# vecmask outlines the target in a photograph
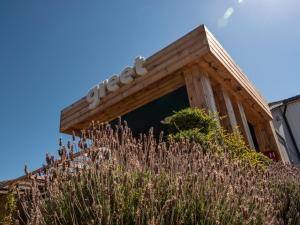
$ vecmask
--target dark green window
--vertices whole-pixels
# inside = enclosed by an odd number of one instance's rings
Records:
[[[161,123],[164,118],[171,115],[175,111],[185,108],[189,107],[189,102],[186,87],[184,86],[174,91],[151,102],[137,109],[130,112],[122,117],[122,120],[126,120],[134,135],[138,135],[142,133],[148,134],[149,129],[154,126],[154,133],[157,138],[161,130],[166,131],[166,126]],[[113,125],[117,123],[115,119],[111,124]]]

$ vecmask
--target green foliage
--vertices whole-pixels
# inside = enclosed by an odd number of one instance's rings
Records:
[[[235,130],[233,133],[227,134],[224,131],[222,134],[224,142],[227,147],[231,152],[232,153],[234,158],[241,160],[250,162],[251,166],[256,166],[263,167],[272,163],[272,160],[263,154],[255,151],[255,150],[249,148],[246,144],[239,130]]]
[[[173,135],[170,135],[169,138],[174,140],[176,141],[180,141],[185,139],[189,139],[198,143],[205,143],[209,141],[209,136],[201,132],[201,129],[197,128],[193,128],[195,129],[183,130],[178,132]]]
[[[214,116],[212,115],[207,114],[203,109],[195,108],[186,108],[175,113],[171,116],[165,119],[165,123],[168,124],[169,128],[169,133],[173,134],[182,131],[198,128],[201,133],[207,134],[212,130],[216,128],[218,123]]]
[[[206,113],[203,109],[193,108],[189,108],[178,111],[171,116],[166,119],[166,123],[167,123],[170,129],[169,139],[174,139],[175,141],[179,141],[183,139],[189,139],[198,143],[203,144],[211,143],[223,146],[223,150],[228,150],[232,153],[234,158],[237,159],[250,162],[254,166],[264,167],[265,165],[269,165],[272,161],[267,157],[261,153],[257,153],[256,151],[249,148],[246,144],[241,134],[238,129],[231,133],[227,133],[221,126],[220,128],[216,115]]]

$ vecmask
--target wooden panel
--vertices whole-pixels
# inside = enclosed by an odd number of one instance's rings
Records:
[[[156,74],[162,71],[165,72],[162,74],[168,75],[168,65],[176,64],[177,61],[187,56],[192,55],[194,52],[196,56],[197,54],[196,50],[203,47],[203,46],[207,46],[206,36],[203,33],[204,29],[202,25],[191,32],[187,35],[165,48],[160,51],[147,59],[145,65],[149,72],[148,76],[138,78],[130,85],[126,85],[121,88],[117,93],[111,93],[106,96],[102,101],[103,102],[108,101],[112,98],[116,96],[120,92],[124,92],[129,89],[136,84],[144,80],[145,80],[153,74]],[[87,108],[88,103],[84,100],[86,99],[84,98],[71,107],[68,107],[62,111],[62,119],[68,118],[72,114],[76,113],[84,108]],[[208,50],[208,47],[205,49]],[[160,76],[163,77],[163,75]]]
[[[186,71],[185,72],[185,77],[187,90],[189,98],[190,104],[193,107],[197,107],[206,109],[211,112],[217,112],[216,104],[215,102],[213,93],[210,81],[206,72],[201,71],[198,66],[194,66]]]
[[[122,101],[107,108],[106,108],[98,114],[96,114],[85,121],[76,123],[73,127],[71,127],[64,132],[71,133],[74,128],[76,130],[88,127],[92,120],[103,122],[111,121],[111,120],[117,118],[115,117],[121,116],[139,107],[175,90],[180,87],[184,86],[184,78],[180,73],[176,73],[164,78],[158,82],[155,83],[147,87],[141,92],[135,94],[122,100]]]
[[[75,127],[75,124],[80,123],[86,120],[90,120],[90,118],[107,108],[113,105],[134,94],[171,73],[181,68],[187,64],[197,59],[198,59],[208,51],[208,47],[204,45],[204,40],[200,41],[202,37],[198,35],[196,39],[197,41],[195,44],[195,40],[190,40],[190,45],[184,49],[176,49],[178,55],[174,55],[166,61],[155,67],[149,72],[146,76],[138,78],[132,83],[128,85],[123,86],[116,92],[110,93],[103,99],[101,104],[97,108],[92,110],[88,109],[87,104],[85,100],[78,102],[79,107],[72,106],[75,108],[74,111],[67,109],[68,113],[62,112],[61,126],[61,130],[63,132],[71,127]]]
[[[108,107],[121,101],[125,98],[142,90],[146,87],[155,82],[158,81],[173,71],[175,71],[181,68],[186,64],[191,61],[192,61],[196,58],[198,58],[208,50],[205,46],[203,48],[199,48],[195,51],[187,52],[184,57],[179,60],[175,60],[178,64],[174,62],[174,58],[160,71],[156,73],[150,71],[147,76],[139,78],[132,83],[128,85],[122,87],[116,92],[111,93],[105,97],[100,105],[96,109],[91,110],[86,107],[68,117],[64,120],[62,120],[62,131],[66,125],[70,127],[79,121],[83,121],[98,113],[104,109]]]

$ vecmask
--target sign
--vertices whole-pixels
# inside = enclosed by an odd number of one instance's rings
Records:
[[[97,107],[101,102],[101,99],[105,97],[107,93],[117,91],[122,85],[126,85],[132,82],[137,77],[146,75],[148,72],[146,68],[144,67],[144,63],[146,59],[140,56],[135,59],[134,63],[134,67],[127,67],[122,71],[120,75],[113,75],[108,79],[103,81],[92,88],[91,88],[87,94],[86,99],[89,104],[89,109],[93,109]]]

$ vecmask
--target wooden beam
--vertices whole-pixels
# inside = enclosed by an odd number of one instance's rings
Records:
[[[232,131],[238,127],[237,122],[233,107],[232,102],[229,95],[227,91],[222,88],[221,91],[222,89],[223,96],[227,111],[227,113],[229,120]]]
[[[186,84],[186,86],[191,107],[197,107],[206,109],[209,112],[217,112],[217,110],[213,92],[210,80],[207,73],[201,70],[200,69],[196,64],[189,69],[187,69],[184,73],[185,80]]]
[[[254,143],[252,138],[250,130],[246,116],[243,105],[237,100],[236,100],[232,102],[233,104],[233,110],[234,110],[237,122],[238,125],[241,131],[244,136],[246,141],[248,144],[250,148],[255,149]]]
[[[220,119],[220,122],[223,128],[224,128],[229,132],[231,132],[232,131],[228,115],[227,110],[227,108],[224,99],[222,90],[222,86],[221,85],[217,83],[218,84],[213,85],[213,90],[215,98],[217,108]]]
[[[228,132],[232,132],[235,130],[234,129],[238,128],[238,125],[233,106],[232,102],[231,97],[228,92],[221,84],[215,81],[212,81],[213,85],[213,89],[215,97],[217,107],[219,115],[221,119],[221,124]]]

